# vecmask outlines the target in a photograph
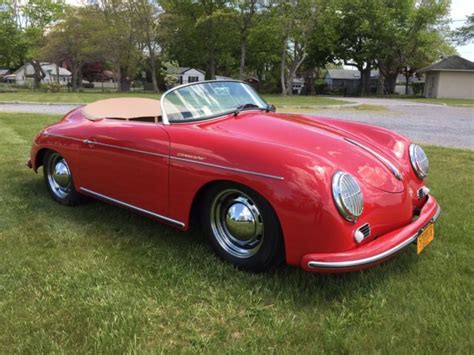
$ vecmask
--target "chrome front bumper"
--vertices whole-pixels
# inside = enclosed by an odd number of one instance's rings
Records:
[[[366,268],[377,264],[391,257],[401,251],[409,245],[417,240],[427,226],[437,221],[441,213],[441,209],[434,198],[430,196],[422,211],[418,220],[406,226],[382,236],[358,248],[341,253],[323,254],[309,254],[304,256],[302,260],[301,266],[308,271],[336,272],[356,270]]]

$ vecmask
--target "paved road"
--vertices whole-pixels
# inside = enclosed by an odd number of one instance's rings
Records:
[[[46,104],[18,104],[14,103],[2,104],[0,101],[0,112],[20,112],[27,113],[50,114],[55,114],[62,115],[68,112],[74,108],[79,105],[66,104],[62,105],[63,104],[56,104],[52,105]]]
[[[458,107],[410,102],[406,100],[360,98],[348,99],[361,104],[382,106],[386,109],[382,111],[359,111],[355,108],[323,109],[319,110],[313,114],[363,122],[388,128],[408,137],[415,142],[449,147],[474,149],[474,107]]]
[[[388,128],[398,132],[410,138],[416,142],[450,147],[474,149],[474,107],[457,107],[411,102],[405,100],[358,98],[343,99],[361,104],[383,106],[386,110],[380,111],[360,111],[353,107],[341,108],[324,108],[317,110],[313,114],[324,116],[364,122]],[[57,114],[64,114],[76,106],[72,105],[11,104],[0,104],[0,112],[23,112]]]

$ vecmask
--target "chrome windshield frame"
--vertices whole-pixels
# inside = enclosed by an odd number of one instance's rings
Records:
[[[239,83],[248,86],[265,104],[266,102],[249,84],[245,82],[240,80],[230,79],[218,79],[214,80],[207,80],[189,83],[179,85],[172,88],[166,91],[160,98],[161,116],[162,123],[165,125],[169,125],[173,123],[185,123],[190,122],[203,121],[228,114],[232,112],[232,111],[220,113],[221,114],[210,116],[212,117],[199,119],[180,122],[170,122],[166,113],[164,105],[164,101],[167,95],[171,93],[184,87],[195,85],[210,83],[228,82]]]

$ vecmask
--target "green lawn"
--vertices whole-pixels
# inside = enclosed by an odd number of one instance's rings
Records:
[[[59,93],[47,93],[22,90],[16,92],[0,93],[0,101],[39,102],[66,103],[87,103],[96,101],[102,99],[117,97],[145,97],[159,99],[161,95],[147,92],[113,93],[107,93],[88,91],[84,92],[72,93],[63,92]],[[268,102],[278,107],[295,106],[310,108],[314,106],[329,105],[336,105],[347,104],[347,101],[339,100],[318,96],[301,96],[283,97],[279,95],[262,95]]]
[[[430,190],[438,197],[443,209],[434,242],[418,257],[413,247],[385,264],[366,271],[342,275],[320,275],[285,266],[272,273],[256,275],[238,271],[217,259],[199,231],[183,233],[122,209],[95,201],[72,209],[52,202],[46,191],[41,174],[36,175],[23,166],[29,154],[31,140],[38,129],[54,121],[58,117],[21,114],[0,114],[0,353],[157,353],[161,352],[258,353],[457,353],[472,354],[474,350],[474,233],[474,155],[473,151],[425,147],[431,159]]]

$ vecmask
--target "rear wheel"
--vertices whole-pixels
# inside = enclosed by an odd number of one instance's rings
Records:
[[[242,269],[257,272],[264,271],[282,262],[284,258],[283,240],[280,226],[276,215],[269,203],[257,193],[243,186],[226,184],[219,184],[210,189],[206,195],[201,215],[202,223],[216,253],[223,259]]]
[[[74,187],[73,178],[71,171],[67,162],[59,153],[53,151],[49,151],[44,155],[43,166],[44,179],[51,197],[56,201],[62,204],[72,206],[76,205],[83,201],[83,196],[76,191]]]

